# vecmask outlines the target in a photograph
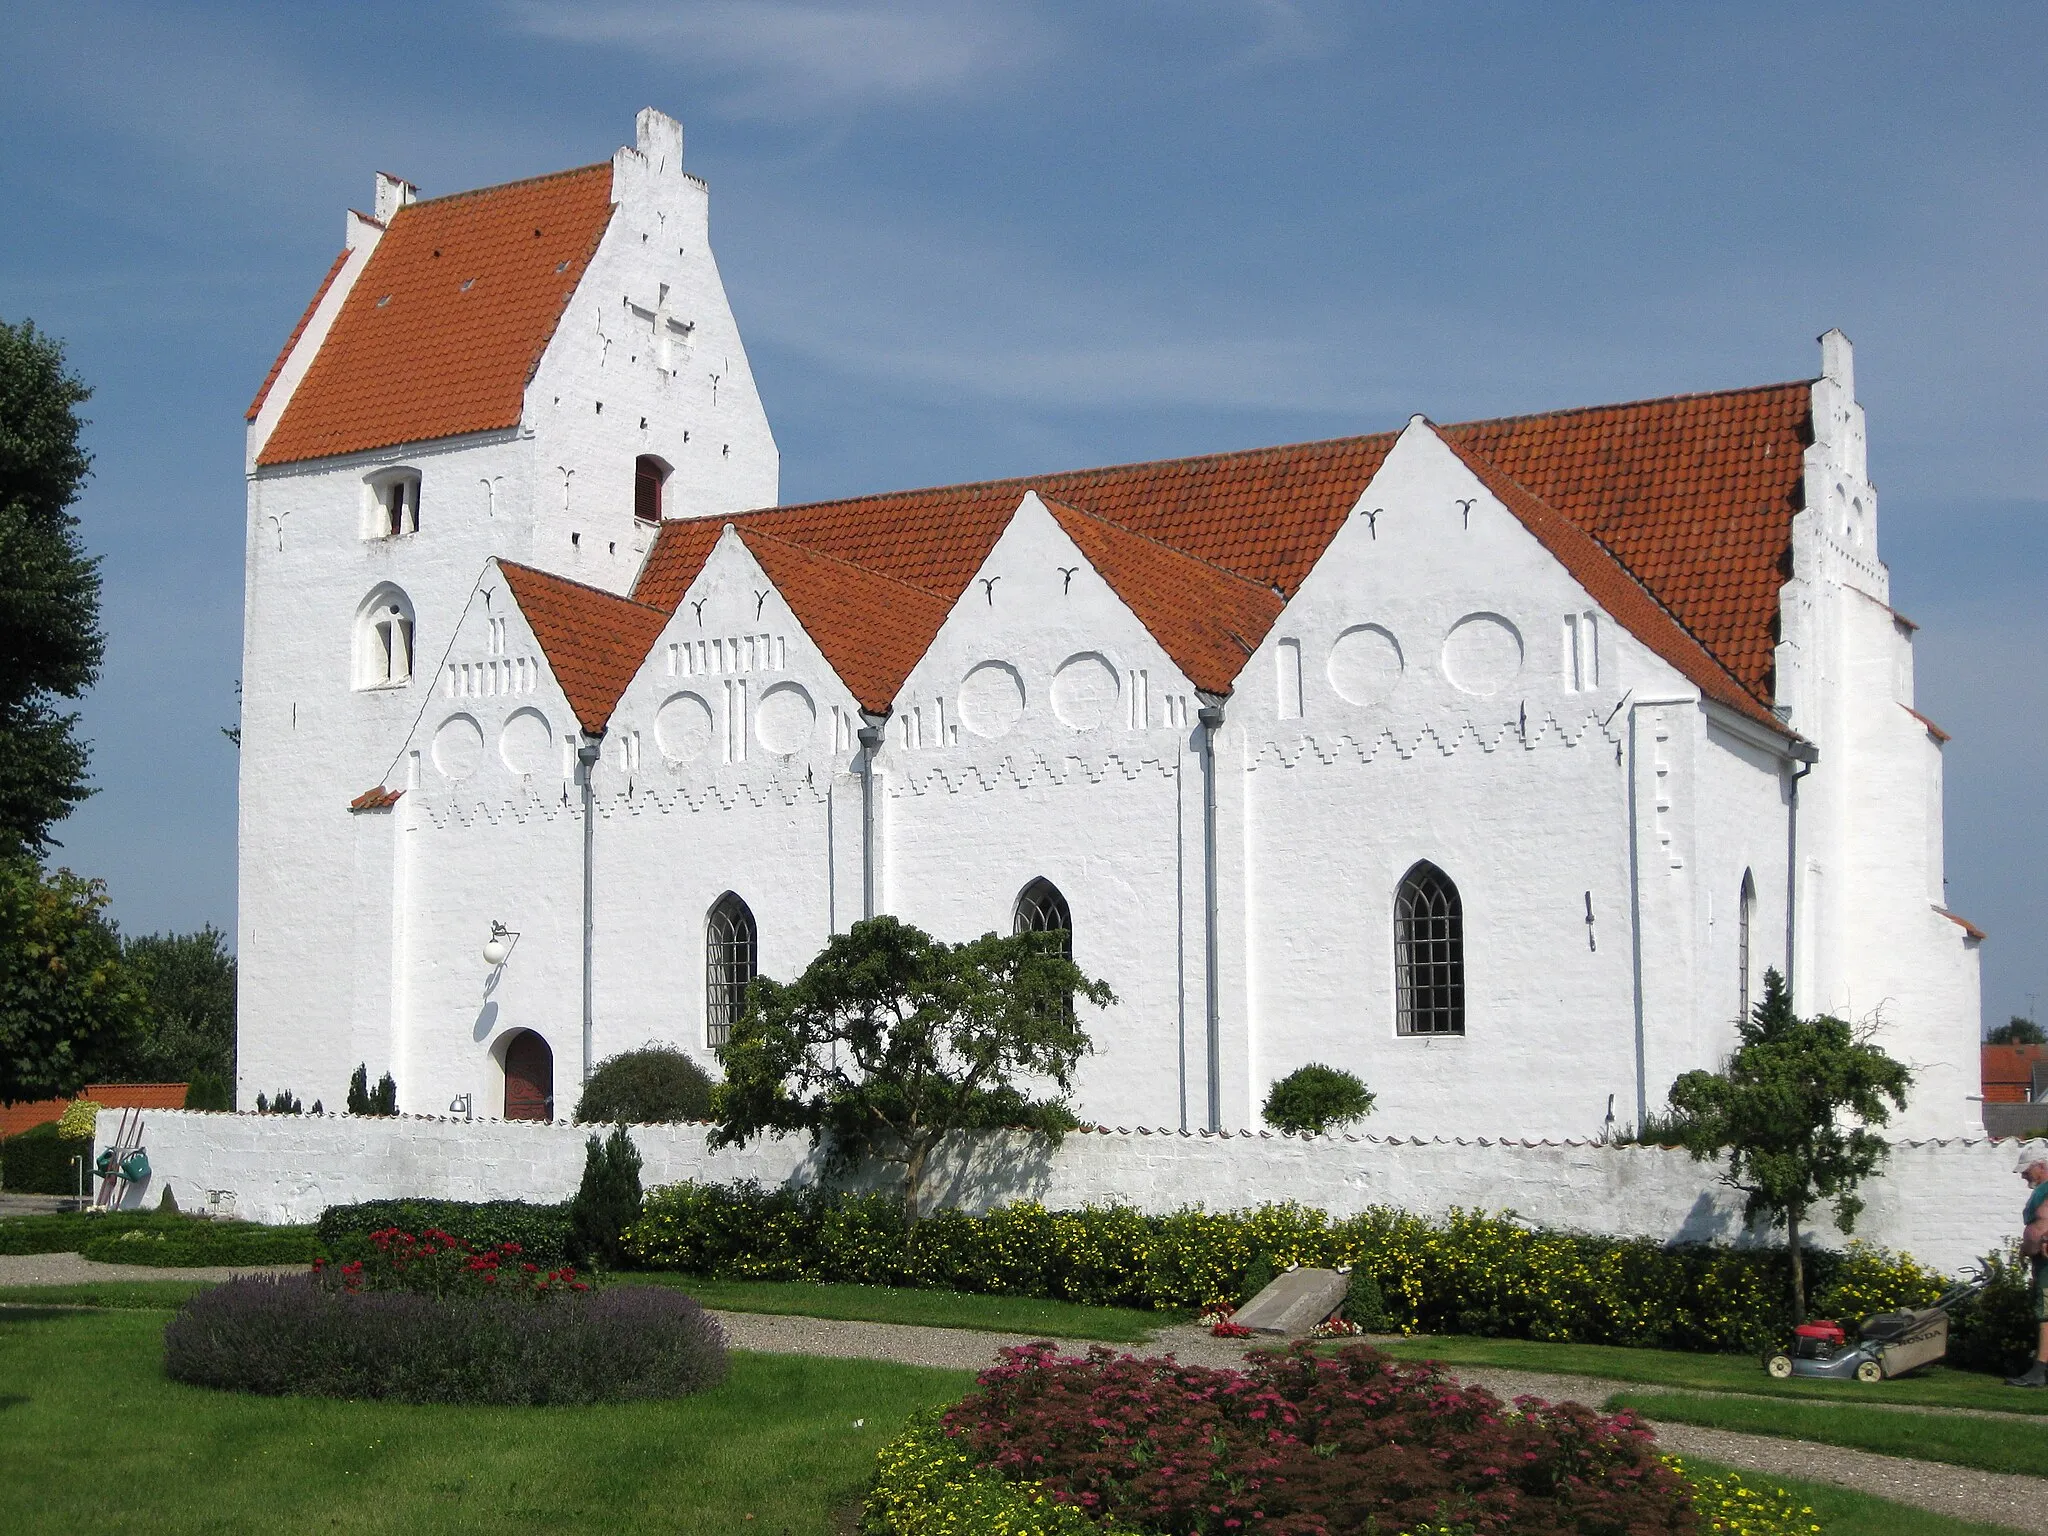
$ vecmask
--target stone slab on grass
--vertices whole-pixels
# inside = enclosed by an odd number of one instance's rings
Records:
[[[1342,1306],[1348,1287],[1347,1277],[1333,1270],[1302,1268],[1281,1275],[1233,1315],[1232,1321],[1258,1333],[1289,1336],[1304,1335]]]

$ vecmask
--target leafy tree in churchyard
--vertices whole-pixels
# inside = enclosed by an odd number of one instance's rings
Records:
[[[89,794],[86,745],[75,737],[76,714],[59,712],[59,700],[77,699],[96,680],[105,642],[97,620],[100,583],[96,560],[85,555],[71,508],[91,463],[79,440],[82,423],[75,410],[91,393],[64,365],[62,347],[26,322],[17,327],[0,320],[0,848],[17,847],[40,856],[50,843],[49,828]]]
[[[118,935],[102,914],[108,898],[103,885],[63,870],[45,871],[27,853],[0,854],[0,1103],[70,1095],[120,1061],[139,1024],[144,997],[122,957]]]
[[[1086,976],[1064,952],[1064,934],[1040,932],[946,944],[891,916],[877,916],[832,939],[796,982],[785,985],[761,976],[749,988],[745,1012],[720,1053],[727,1077],[714,1094],[713,1147],[742,1144],[762,1132],[808,1131],[836,1171],[872,1158],[904,1166],[904,1222],[915,1225],[926,1162],[942,1138],[955,1131],[1021,1127],[1056,1139],[1077,1123],[1066,1103],[1074,1067],[1091,1046],[1075,1015],[1077,997],[1104,1008],[1116,1000],[1107,985]]]
[[[2048,1035],[2033,1019],[2016,1015],[2011,1017],[2010,1022],[1991,1031],[1985,1038],[1986,1044],[2012,1046],[2048,1044]]]
[[[1781,975],[1769,969],[1762,998],[1739,1027],[1740,1043],[1721,1072],[1691,1071],[1675,1080],[1669,1102],[1683,1117],[1683,1143],[1696,1161],[1727,1155],[1723,1181],[1747,1193],[1746,1215],[1783,1223],[1788,1235],[1794,1321],[1805,1317],[1801,1232],[1810,1208],[1827,1201],[1840,1230],[1850,1232],[1863,1203],[1854,1191],[1881,1165],[1890,1148],[1867,1126],[1887,1124],[1891,1107],[1903,1110],[1913,1074],[1837,1017],[1797,1018]],[[1859,1123],[1844,1128],[1845,1116]]]
[[[209,925],[191,934],[154,934],[123,938],[122,951],[146,999],[139,1028],[112,1074],[122,1080],[232,1084],[236,1075],[237,964],[221,931]]]
[[[597,1066],[584,1086],[573,1117],[578,1124],[648,1124],[710,1119],[714,1084],[708,1074],[686,1054],[675,1047],[650,1045],[608,1058]]]
[[[1321,1135],[1335,1128],[1359,1121],[1371,1112],[1377,1098],[1355,1074],[1319,1063],[1309,1063],[1275,1082],[1262,1111],[1264,1120],[1275,1129],[1296,1134]]]

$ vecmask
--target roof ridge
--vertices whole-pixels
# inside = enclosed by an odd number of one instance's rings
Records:
[[[1631,410],[1651,406],[1774,392],[1795,388],[1810,388],[1820,380],[1815,376],[1765,384],[1646,397],[1631,400],[1527,412],[1506,416],[1481,418],[1438,426],[1431,423],[1439,432],[1519,423],[1545,418],[1576,417],[1604,411]]]
[[[817,548],[812,545],[761,529],[742,528],[738,523],[728,519],[730,525],[743,542],[750,537],[759,537],[812,558],[819,559],[914,593],[921,597],[951,603],[951,599],[929,589],[877,570],[872,567]]]
[[[1034,488],[1033,492],[1044,502],[1093,520],[1130,538],[1141,541],[1241,584],[1265,596],[1285,596],[1274,588],[1191,552],[1178,545],[1134,529],[1102,514],[1046,494]]]
[[[596,595],[666,617],[671,616],[674,610],[664,609],[586,582],[500,556],[491,556],[503,570],[513,570],[537,576]]]
[[[611,169],[611,162],[607,160],[566,169],[438,195],[434,197],[419,197],[394,212],[394,218],[408,209],[447,202],[594,172],[601,169]]]

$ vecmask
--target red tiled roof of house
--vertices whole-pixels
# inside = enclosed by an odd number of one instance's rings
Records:
[[[253,422],[260,412],[270,391],[322,301],[351,254],[345,247],[335,258],[276,358],[247,409],[246,420]]]
[[[1217,694],[1227,693],[1243,665],[1283,610],[1285,602],[1275,591],[1052,498],[1040,498],[1093,567],[1140,620],[1197,688]]]
[[[671,612],[502,559],[498,564],[556,679],[586,733],[602,733],[617,702],[669,620]]]
[[[1781,734],[1787,731],[1782,721],[1748,692],[1589,532],[1561,515],[1476,452],[1447,437],[1447,444],[1494,496],[1514,514],[1611,617],[1715,701]]]
[[[608,163],[411,204],[395,213],[258,457],[259,465],[273,465],[518,425],[528,382],[611,217],[612,166]]]
[[[2048,1047],[2036,1045],[2004,1045],[1984,1044],[1981,1048],[1981,1091],[1986,1102],[2024,1103],[2031,1101],[2033,1076],[2036,1065],[2048,1062]]]
[[[905,677],[932,641],[951,607],[947,602],[916,587],[776,537],[756,527],[739,535],[830,665],[864,710],[886,714]]]

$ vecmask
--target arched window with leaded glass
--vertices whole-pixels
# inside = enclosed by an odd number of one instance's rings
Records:
[[[1465,1029],[1462,902],[1456,886],[1446,874],[1427,860],[1415,864],[1400,881],[1395,898],[1395,946],[1397,1025],[1400,1034],[1425,1036],[1462,1035]]]
[[[707,917],[706,934],[707,989],[706,994],[707,1041],[711,1047],[722,1047],[729,1041],[731,1029],[744,1013],[746,988],[758,973],[758,943],[755,919],[747,904],[733,892],[727,892],[714,903]]]
[[[1070,960],[1073,954],[1071,910],[1065,896],[1048,880],[1039,877],[1027,884],[1016,899],[1013,918],[1013,932],[1019,934],[1037,932],[1063,934],[1063,950]]]

